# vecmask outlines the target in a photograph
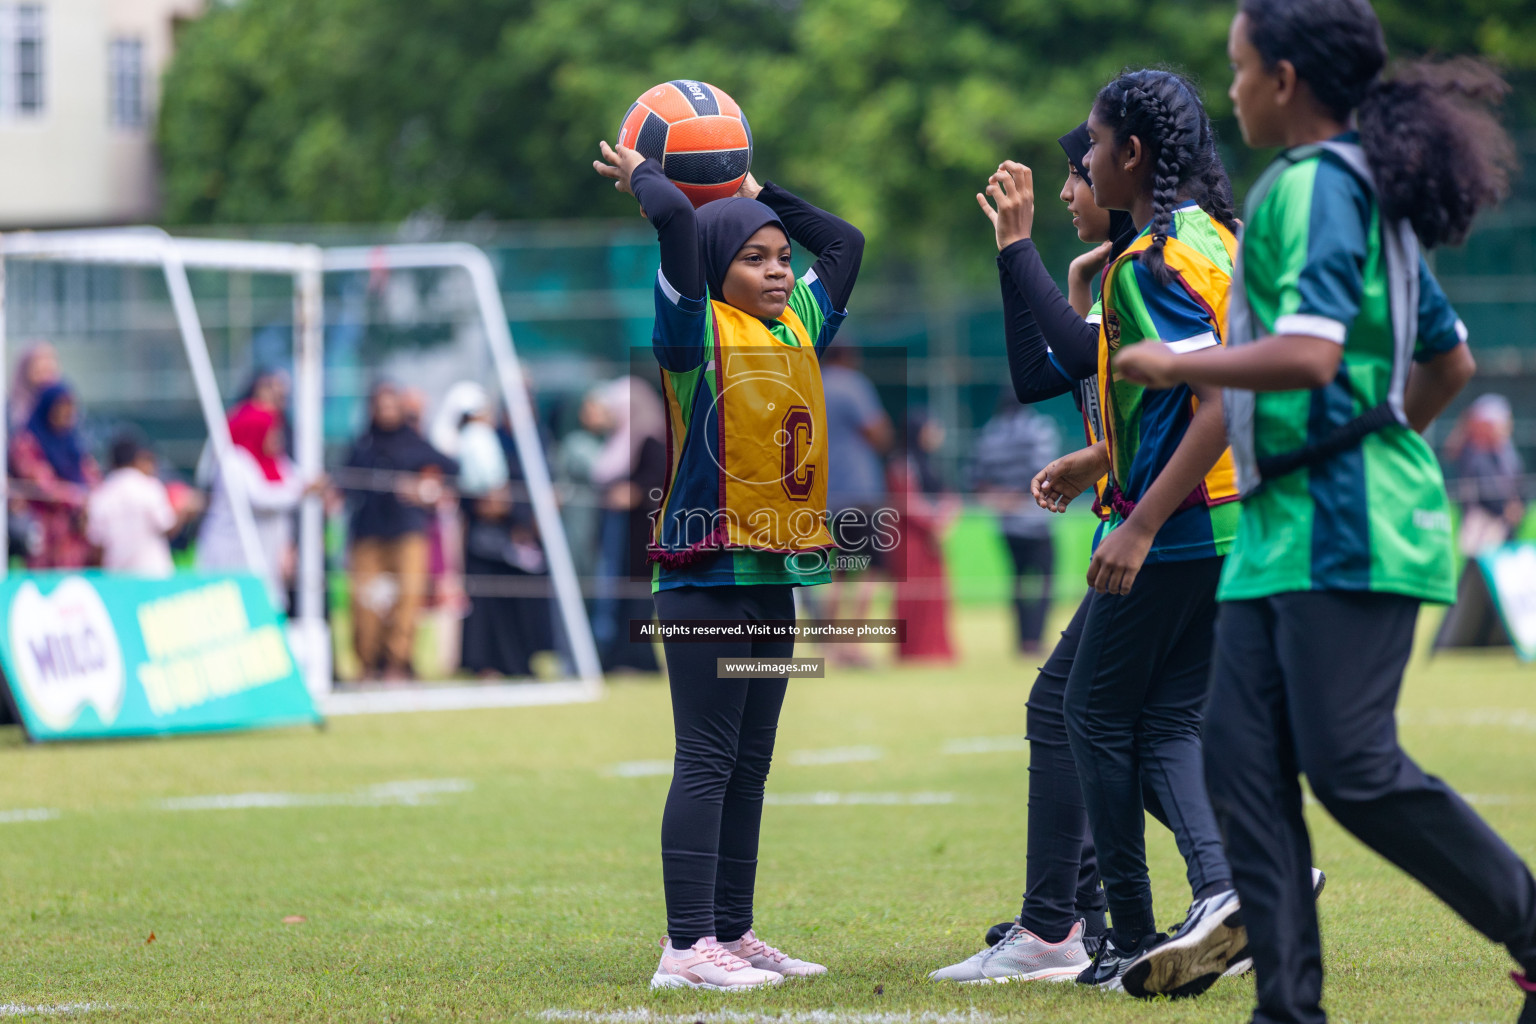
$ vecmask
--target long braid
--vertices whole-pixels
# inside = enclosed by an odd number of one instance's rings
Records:
[[[1208,116],[1202,119],[1197,165],[1198,169],[1194,199],[1205,212],[1235,234],[1239,226],[1234,195],[1231,183],[1216,147],[1216,135],[1210,120]]]
[[[1192,86],[1180,76],[1169,71],[1147,70],[1123,74],[1101,91],[1097,104],[1102,119],[1113,128],[1120,144],[1137,135],[1154,166],[1150,182],[1153,216],[1150,226],[1152,245],[1139,256],[1142,264],[1159,284],[1173,284],[1175,274],[1166,266],[1165,247],[1173,228],[1174,212],[1183,193],[1202,200],[1214,194],[1214,205],[1231,217],[1231,192],[1214,151],[1208,118]],[[1216,169],[1213,175],[1207,156],[1213,158]]]

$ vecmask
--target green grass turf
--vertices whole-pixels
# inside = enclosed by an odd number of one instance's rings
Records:
[[[1225,980],[1197,1002],[1144,1004],[1067,985],[955,987],[930,984],[924,973],[977,951],[984,928],[1015,913],[1024,870],[1025,755],[1020,752],[944,755],[945,741],[1019,735],[1031,670],[1006,654],[1008,625],[1001,609],[969,609],[959,623],[968,660],[956,670],[874,668],[792,686],[769,793],[955,793],[956,803],[924,806],[770,806],[765,810],[757,924],[770,941],[831,966],[828,977],[747,994],[648,991],[664,921],[657,842],[666,777],[614,777],[613,764],[670,757],[670,723],[665,689],[655,681],[621,681],[596,705],[336,719],[329,728],[155,742],[28,747],[11,731],[0,746],[0,809],[57,808],[56,819],[0,823],[0,1005],[97,1004],[84,1020],[485,1021],[536,1019],[542,1011],[642,1009],[691,1022],[723,1009],[762,1016],[824,1009],[823,1024],[888,1012],[897,1023],[939,1013],[957,1021],[1246,1021],[1253,982]],[[1513,1021],[1518,1006],[1504,954],[1313,809],[1316,860],[1330,875],[1321,906],[1333,1021]],[[1505,653],[1415,659],[1403,705],[1405,742],[1425,766],[1474,797],[1490,822],[1528,856],[1536,858],[1536,677]],[[253,792],[344,794],[384,781],[462,778],[473,786],[415,806],[328,806],[173,812],[156,807],[162,798]],[[1152,824],[1149,855],[1161,923],[1181,918],[1188,896],[1172,839]],[[879,760],[797,766],[794,751],[877,746]]]

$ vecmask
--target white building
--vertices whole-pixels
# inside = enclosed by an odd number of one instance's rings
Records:
[[[153,218],[159,210],[157,162],[154,144],[154,116],[158,108],[160,75],[171,54],[177,23],[201,14],[206,0],[0,0],[0,228],[73,226],[142,222]]]

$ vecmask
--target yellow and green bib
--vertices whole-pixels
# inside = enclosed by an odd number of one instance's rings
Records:
[[[825,413],[819,363],[811,337],[800,317],[788,306],[777,320],[799,344],[782,343],[760,320],[723,302],[711,301],[712,351],[699,381],[678,382],[668,370],[661,373],[667,408],[668,471],[649,552],[651,560],[669,568],[687,565],[717,550],[747,550],[786,554],[830,550],[835,546],[825,522],[828,462]]]

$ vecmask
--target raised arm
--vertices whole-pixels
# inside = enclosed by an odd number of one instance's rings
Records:
[[[1098,343],[1098,328],[1085,320],[1072,306],[1048,273],[1032,240],[1025,238],[1014,242],[999,253],[999,263],[1012,279],[1019,293],[1032,312],[1045,344],[1049,346],[1061,370],[1074,379],[1085,379],[1097,373]]]
[[[642,210],[657,232],[661,258],[661,273],[666,282],[682,297],[702,301],[705,297],[705,277],[700,258],[694,208],[686,196],[668,179],[655,161],[644,160],[634,169],[630,184]]]
[[[655,288],[656,316],[652,347],[660,366],[672,372],[687,372],[704,364],[708,301],[706,281],[699,251],[696,222],[692,204],[664,174],[658,164],[644,159],[638,152],[622,146],[611,147],[605,142],[600,144],[601,159],[592,164],[599,175],[613,182],[617,190],[635,195],[643,212],[657,230],[662,262]]]
[[[754,180],[750,177],[741,194],[757,199],[774,210],[786,227],[792,241],[814,254],[817,259],[810,272],[825,285],[835,311],[843,311],[846,307],[859,272],[864,245],[864,234],[851,224],[809,203],[780,186],[770,181],[754,193],[750,190]]]
[[[1029,304],[1023,299],[1000,253],[998,260],[1005,326],[1005,345],[1011,380],[1017,400],[1025,404],[1041,402],[1072,390],[1072,383],[1051,360],[1051,353]]]
[[[999,252],[999,264],[1011,276],[1018,291],[1030,309],[1046,345],[1051,349],[1058,367],[1073,380],[1091,377],[1097,370],[1098,331],[1077,313],[1050,277],[1030,237],[1034,212],[1033,178],[1031,169],[1014,161],[1005,161],[989,179],[985,194],[976,194],[979,206],[993,224]]]

